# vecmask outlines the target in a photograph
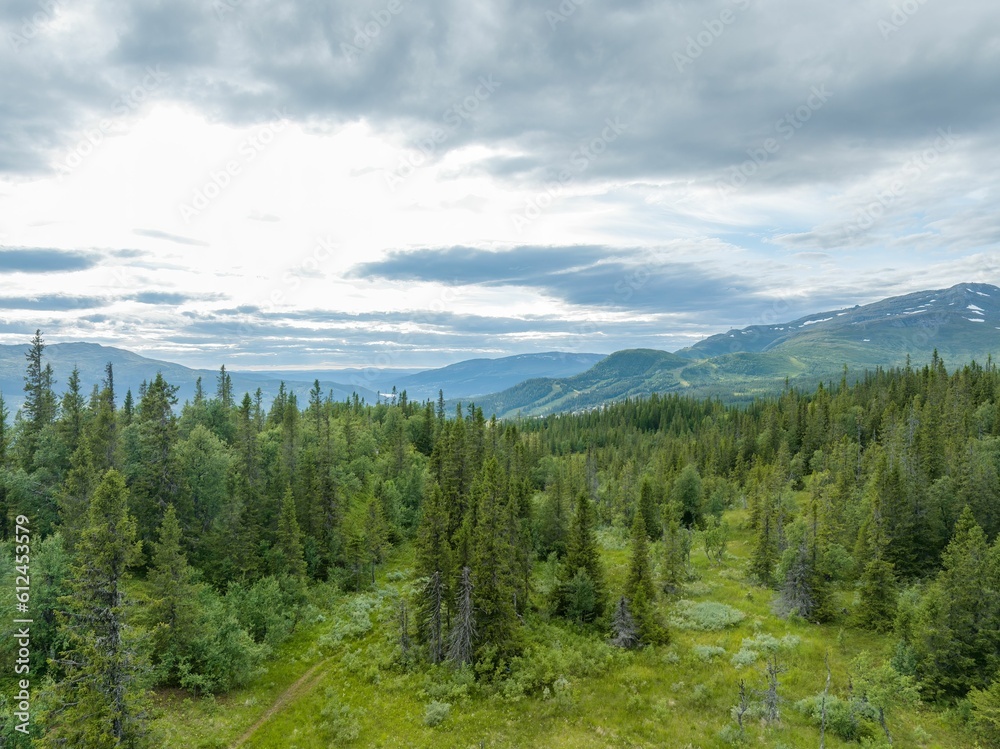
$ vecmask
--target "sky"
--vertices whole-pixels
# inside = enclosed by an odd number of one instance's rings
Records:
[[[639,346],[673,351],[716,333],[963,282],[1000,283],[1000,6],[993,0],[862,0],[832,4],[792,0],[485,0],[471,3],[452,0],[4,0],[0,16],[0,343],[22,343],[39,327],[49,342],[80,340],[112,345],[192,366],[263,369],[438,366],[465,359],[557,350],[602,353]]]

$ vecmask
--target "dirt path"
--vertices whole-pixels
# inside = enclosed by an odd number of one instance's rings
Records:
[[[329,663],[329,659],[317,663],[313,666],[283,692],[278,698],[256,722],[241,736],[232,744],[230,749],[238,749],[251,739],[258,730],[274,715],[295,699],[311,691],[326,673],[320,669]]]

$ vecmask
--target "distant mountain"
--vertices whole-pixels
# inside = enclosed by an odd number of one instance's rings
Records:
[[[672,354],[648,350],[621,351],[604,359],[595,367],[574,377],[532,380],[477,400],[486,412],[501,416],[534,415],[589,408],[624,397],[675,392],[739,402],[780,390],[786,382],[812,389],[820,381],[839,378],[845,365],[857,376],[867,369],[904,365],[909,355],[915,367],[929,361],[935,349],[950,368],[975,360],[983,362],[1000,354],[1000,287],[983,284],[960,284],[948,289],[922,292],[886,299],[872,304],[810,315],[788,323],[730,330]]]
[[[488,414],[495,413],[502,416],[521,414],[525,415],[585,409],[610,401],[626,397],[682,389],[678,371],[691,364],[689,360],[671,353],[648,349],[616,351],[588,370],[574,376],[562,378],[539,378],[526,381],[499,393],[476,399],[476,403]]]
[[[713,336],[677,353],[691,359],[701,360],[739,352],[772,352],[807,359],[814,365],[830,364],[854,366],[891,365],[904,363],[908,354],[915,360],[928,360],[936,348],[945,361],[962,362],[1000,352],[1000,287],[984,284],[960,284],[948,289],[920,292],[887,299],[868,305],[815,314],[784,324],[750,327]]]
[[[196,379],[202,378],[204,391],[211,396],[215,393],[218,371],[191,369],[178,364],[147,358],[126,350],[89,343],[58,343],[45,346],[44,360],[53,366],[57,393],[64,392],[66,382],[74,366],[79,367],[82,386],[88,396],[92,386],[103,381],[106,363],[110,362],[113,366],[117,399],[120,404],[129,388],[137,398],[140,384],[155,377],[160,371],[169,384],[178,386],[178,405],[194,397]],[[0,345],[0,391],[12,413],[23,403],[23,379],[28,345]],[[278,391],[282,378],[268,373],[251,373],[231,372],[234,391],[240,399],[245,392],[254,393],[259,386],[268,402]],[[321,379],[324,395],[332,390],[335,399],[342,400],[356,393],[370,402],[375,402],[376,393],[371,390],[326,379]],[[301,403],[305,403],[314,378],[297,380],[286,378],[286,390],[295,392]]]
[[[423,400],[437,398],[439,389],[450,399],[476,397],[506,389],[526,380],[541,377],[557,378],[571,376],[587,370],[607,356],[602,354],[582,354],[561,352],[535,353],[492,359],[471,359],[443,367],[408,375],[386,378],[381,390],[385,392],[395,386],[398,391],[406,390],[409,399]]]
[[[318,377],[377,390],[384,394],[390,393],[394,386],[399,393],[406,389],[408,399],[420,401],[437,398],[440,389],[448,399],[467,399],[502,390],[528,379],[540,377],[566,377],[583,372],[605,357],[606,354],[547,352],[535,354],[525,354],[492,359],[484,358],[471,359],[429,370],[360,368],[319,371],[270,371],[266,374],[308,381]]]
[[[557,377],[580,373],[602,359],[605,355],[551,352],[490,359],[474,359],[431,370],[355,369],[320,371],[295,370],[246,372],[229,370],[238,399],[245,392],[254,393],[259,386],[267,403],[277,394],[281,381],[304,405],[315,380],[319,379],[324,395],[332,391],[335,399],[342,400],[356,393],[370,403],[376,402],[379,393],[388,394],[394,385],[414,400],[435,399],[440,389],[451,399],[467,398],[504,389],[527,379],[543,375]],[[64,392],[66,382],[74,366],[78,367],[85,393],[103,381],[106,363],[111,362],[114,370],[116,391],[120,403],[129,388],[137,398],[140,384],[161,372],[168,383],[178,386],[178,405],[193,398],[197,379],[201,377],[204,390],[209,395],[215,394],[218,371],[193,369],[174,363],[144,357],[126,350],[89,343],[58,343],[45,346],[45,361],[53,366],[57,393]],[[0,391],[12,413],[23,403],[23,382],[28,344],[0,346]]]

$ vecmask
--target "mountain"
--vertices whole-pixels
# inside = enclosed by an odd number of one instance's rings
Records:
[[[560,411],[582,410],[625,397],[678,390],[683,387],[679,376],[680,370],[692,363],[688,359],[666,352],[648,349],[618,351],[603,359],[587,371],[570,377],[560,378],[539,378],[526,381],[506,390],[475,400],[485,413],[506,416],[519,414],[530,415]]]
[[[928,359],[936,348],[946,361],[962,362],[1000,352],[1000,287],[984,284],[960,284],[948,289],[925,291],[883,300],[872,304],[811,315],[789,323],[765,326],[754,326],[713,336],[677,353],[691,359],[702,360],[739,352],[757,353],[778,352],[791,357],[804,357],[815,363],[836,361],[838,366],[862,366],[903,364],[908,353],[915,361]]]
[[[920,292],[887,299],[871,304],[810,315],[788,323],[733,329],[671,354],[648,350],[630,350],[612,354],[590,370],[569,378],[533,380],[477,400],[487,414],[496,412],[498,416],[535,415],[594,407],[623,397],[675,392],[740,402],[779,391],[786,383],[811,389],[820,381],[840,378],[845,365],[857,376],[867,369],[905,365],[908,355],[915,366],[928,362],[936,349],[949,367],[1000,355],[1000,287],[984,284],[960,284],[948,289]]]
[[[398,391],[406,390],[410,399],[423,400],[436,398],[440,389],[450,399],[476,397],[506,389],[533,378],[544,377],[556,378],[573,376],[589,369],[607,356],[602,354],[550,352],[535,354],[526,354],[493,359],[472,359],[439,368],[408,375],[386,378],[382,388],[383,393],[395,386]]]
[[[178,404],[193,398],[197,379],[201,376],[206,394],[215,394],[218,371],[191,369],[178,364],[147,358],[126,350],[89,343],[74,342],[45,345],[44,360],[53,366],[57,394],[64,392],[67,380],[74,366],[78,367],[85,394],[89,394],[91,387],[102,382],[105,374],[105,366],[109,361],[113,366],[117,399],[120,403],[129,388],[137,398],[140,384],[151,379],[160,371],[169,384],[178,386]],[[23,401],[23,378],[28,345],[0,345],[0,389],[11,413],[18,409]],[[234,391],[239,399],[246,392],[254,393],[259,386],[267,402],[277,394],[282,378],[269,373],[230,372]],[[321,378],[324,395],[332,390],[335,399],[342,400],[356,393],[372,403],[377,399],[374,391]],[[296,393],[300,403],[306,402],[313,380],[303,378],[299,380],[285,379],[287,391]]]
[[[450,399],[465,399],[499,391],[531,378],[572,376],[586,370],[605,357],[606,354],[548,352],[535,354],[524,354],[492,359],[484,358],[471,359],[429,370],[392,368],[361,368],[318,371],[268,371],[268,374],[312,382],[313,378],[331,379],[388,393],[395,387],[399,393],[406,389],[408,399],[420,401],[437,398],[439,389]]]
[[[505,389],[524,380],[541,376],[559,377],[577,374],[603,359],[605,355],[551,352],[490,359],[472,359],[434,370],[396,369],[356,369],[313,371],[298,370],[245,372],[229,371],[238,399],[245,392],[253,393],[259,386],[267,403],[277,394],[281,382],[304,404],[315,379],[319,380],[325,396],[331,389],[335,399],[342,400],[356,392],[368,402],[375,402],[379,393],[388,393],[394,386],[414,400],[435,399],[440,388],[450,398],[468,398]],[[140,384],[161,372],[168,383],[178,386],[179,404],[194,397],[196,379],[201,377],[204,390],[209,396],[215,393],[218,371],[193,369],[174,363],[147,358],[126,350],[89,343],[58,343],[45,346],[45,361],[53,366],[57,393],[61,393],[74,366],[79,367],[82,385],[88,395],[92,386],[103,381],[106,363],[111,362],[114,369],[116,392],[120,403],[129,388],[137,398]],[[0,345],[0,390],[12,412],[22,405],[25,356],[29,345]]]

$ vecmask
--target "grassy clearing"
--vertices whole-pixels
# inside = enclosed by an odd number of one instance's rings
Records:
[[[468,675],[443,667],[401,666],[395,613],[399,598],[410,591],[411,550],[399,550],[380,573],[376,590],[339,598],[324,620],[301,628],[272,661],[268,672],[247,688],[215,700],[187,698],[174,692],[159,695],[162,715],[157,721],[168,746],[227,747],[262,716],[291,685],[314,665],[322,663],[310,680],[243,745],[249,749],[308,749],[341,746],[376,747],[649,747],[708,748],[733,746],[719,732],[735,724],[730,716],[741,678],[750,689],[764,689],[763,657],[752,658],[769,636],[783,641],[780,723],[768,727],[758,719],[747,718],[747,746],[818,747],[819,728],[794,706],[797,701],[821,693],[825,679],[824,657],[829,654],[833,694],[847,697],[849,661],[863,649],[887,657],[893,646],[893,639],[849,628],[843,623],[820,625],[778,619],[771,611],[773,592],[746,584],[743,568],[750,538],[737,530],[724,565],[712,566],[700,548],[693,549],[692,563],[698,578],[682,593],[686,613],[681,626],[672,626],[672,644],[629,654],[604,645],[601,635],[538,615],[530,618],[526,630],[532,679],[510,679],[485,689]],[[946,713],[928,708],[889,715],[897,746],[929,749],[970,746],[974,743]],[[611,590],[620,587],[627,553],[610,535],[602,534]],[[827,747],[859,747],[827,732]],[[728,514],[731,527],[741,527],[740,513]],[[663,616],[671,617],[671,602],[662,603]],[[850,608],[851,593],[844,593],[841,605]]]

